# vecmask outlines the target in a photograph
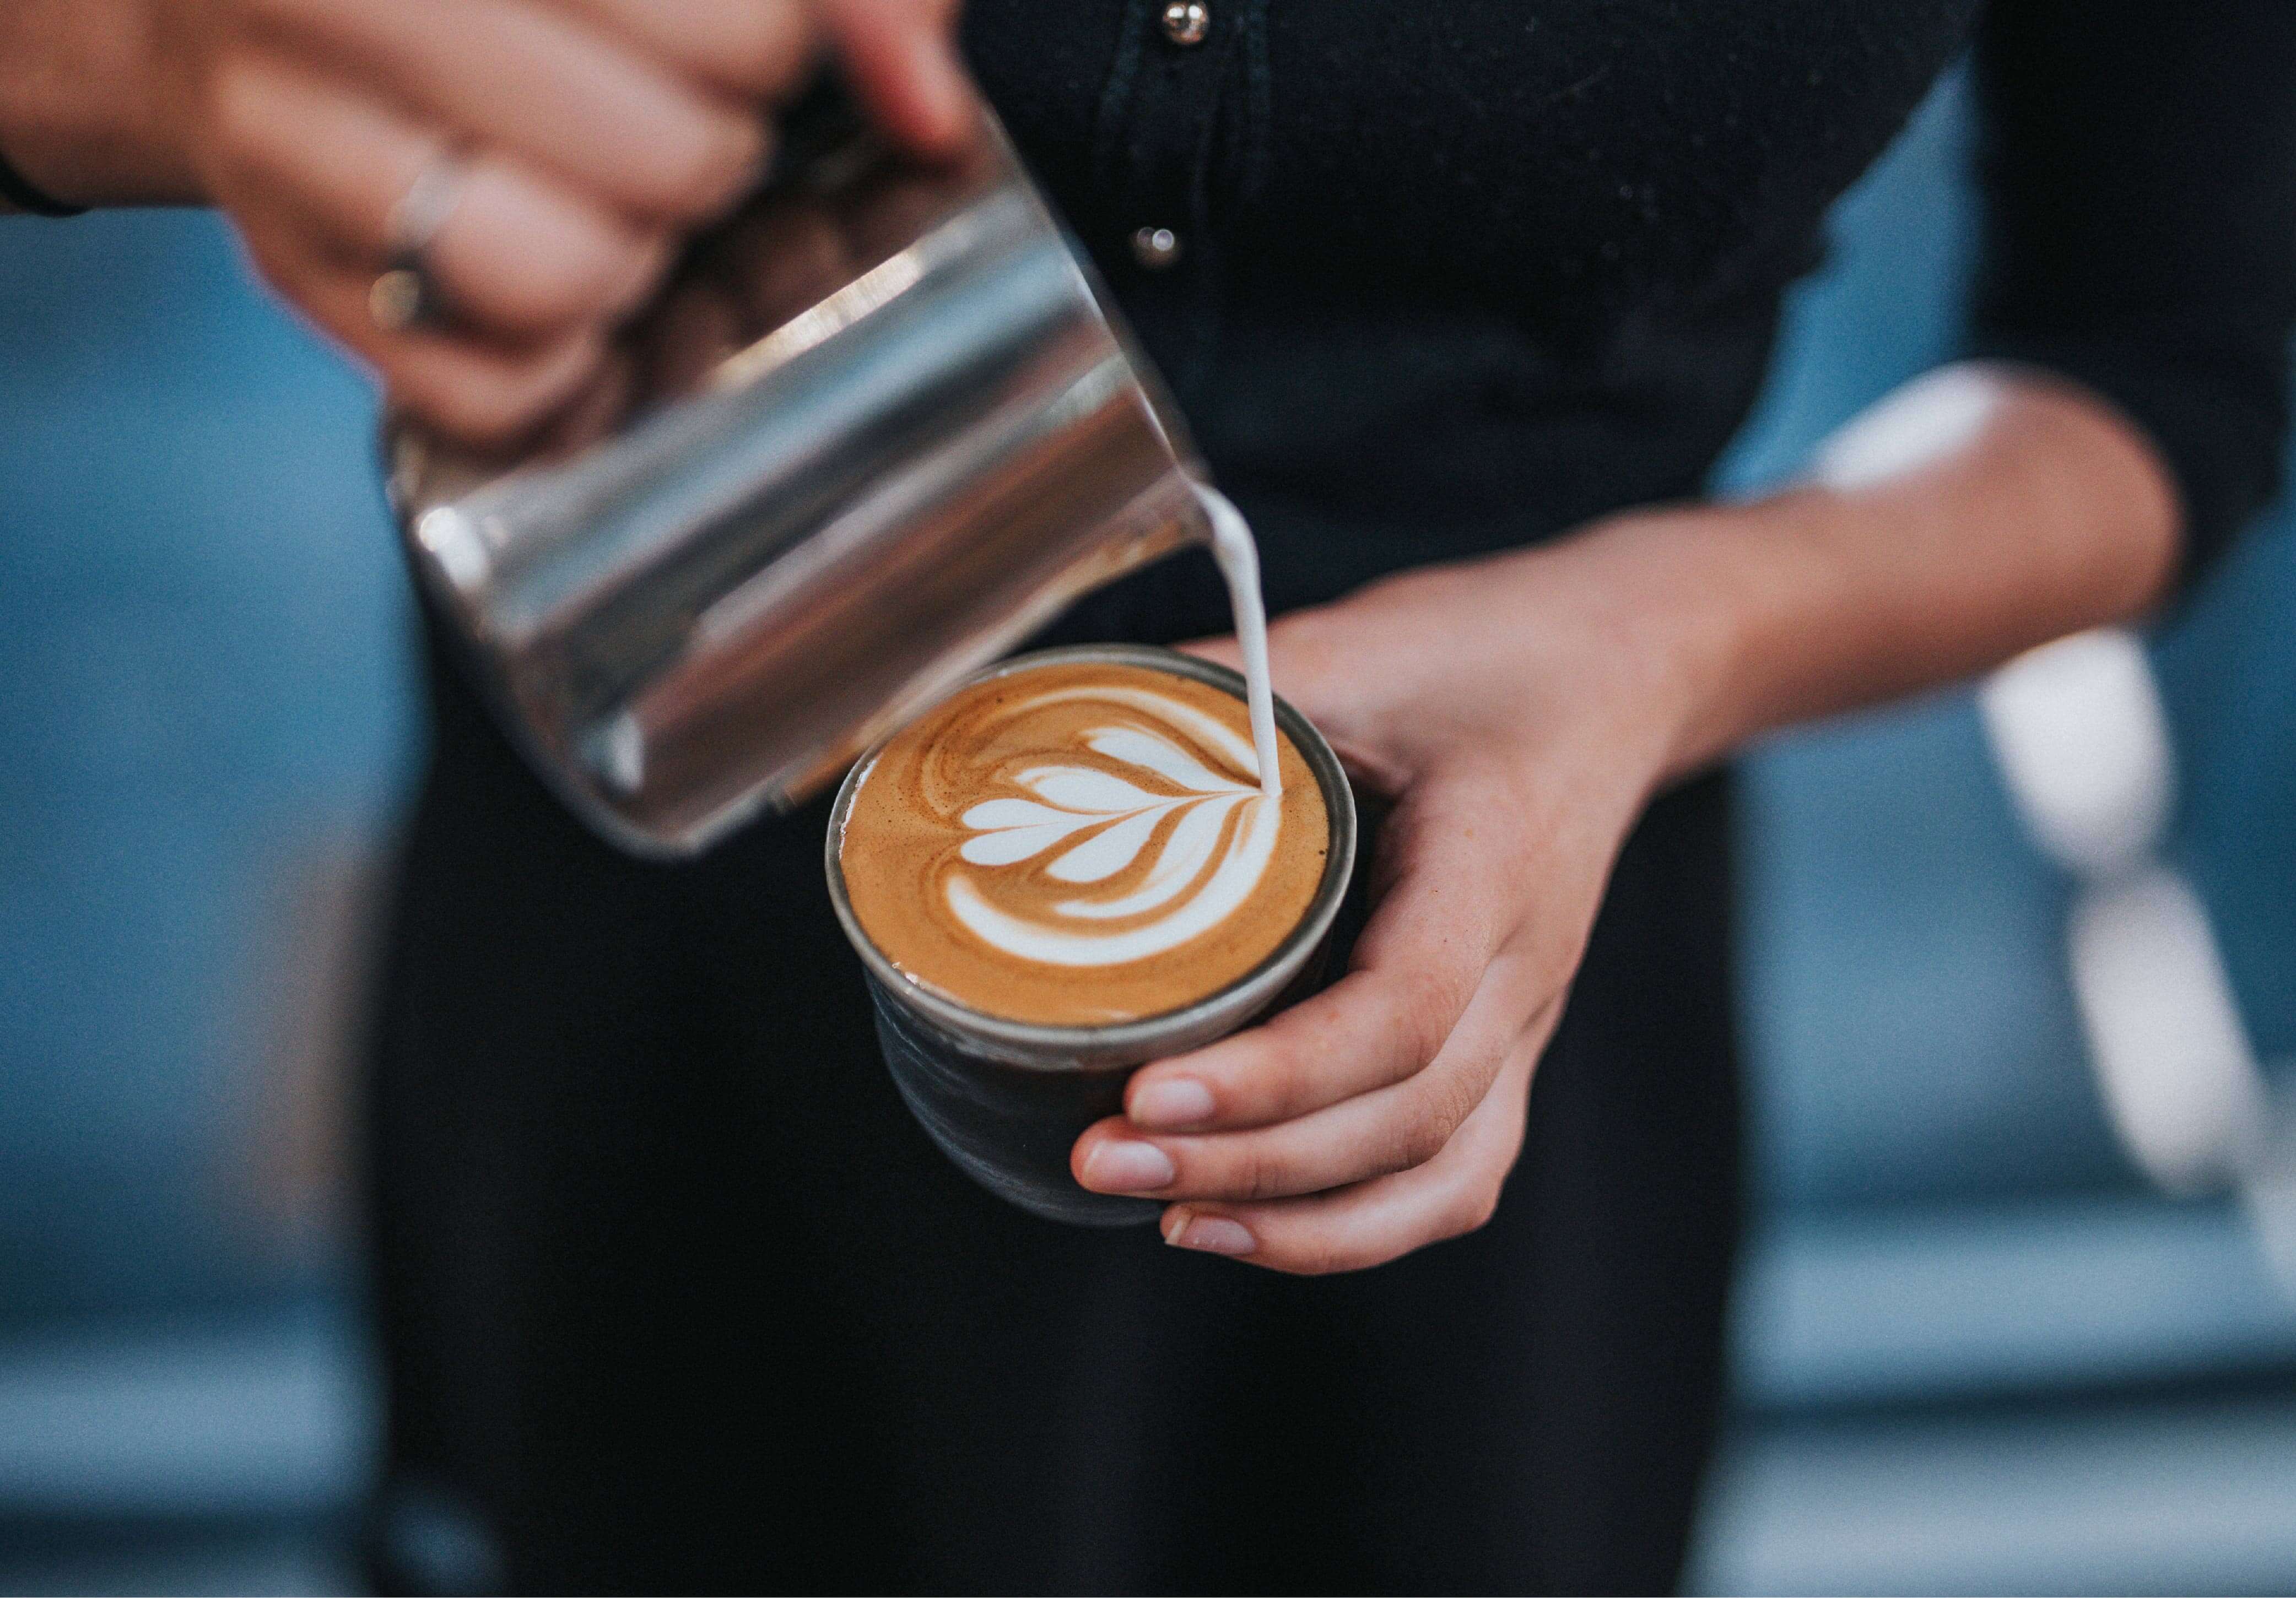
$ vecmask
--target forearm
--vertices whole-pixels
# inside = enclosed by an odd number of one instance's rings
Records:
[[[140,0],[12,0],[0,5],[0,151],[33,184],[60,200],[80,205],[188,203],[200,198],[182,152],[162,135],[149,10]]]
[[[1668,668],[1678,711],[1670,771],[1693,769],[1768,730],[1969,676],[2049,638],[2138,614],[2161,597],[2177,563],[2179,512],[2172,486],[2150,447],[2128,423],[2085,393],[2032,374],[1964,369],[1934,377],[1884,403],[1845,431],[1810,485],[1753,504],[1640,520],[1592,533],[1574,553],[1627,573],[1633,613],[1620,619]]]

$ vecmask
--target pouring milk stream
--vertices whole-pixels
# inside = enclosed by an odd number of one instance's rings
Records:
[[[974,701],[961,693],[917,732],[941,757],[928,768],[946,774],[964,765],[952,750],[992,750],[1043,739],[1043,755],[999,776],[994,761],[973,775],[988,791],[952,816],[967,835],[955,851],[963,866],[940,875],[941,910],[985,946],[1015,960],[1068,969],[1122,965],[1162,955],[1225,924],[1261,890],[1286,824],[1283,757],[1276,733],[1256,546],[1244,519],[1222,495],[1199,488],[1246,663],[1247,742],[1189,700],[1201,690],[1142,674],[1139,683],[1051,680],[1034,691]],[[898,742],[874,783],[897,783],[908,766]]]
[[[1227,586],[1244,667],[1255,756],[1263,793],[1273,800],[1282,792],[1267,637],[1267,621],[1255,542],[1244,517],[1226,496],[1210,487],[1199,486],[1196,492],[1210,520],[1213,536],[1212,551]]]

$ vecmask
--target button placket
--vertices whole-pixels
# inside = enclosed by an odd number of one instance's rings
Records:
[[[1155,356],[1175,393],[1185,403],[1210,361],[1218,289],[1218,242],[1211,234],[1210,190],[1216,132],[1244,12],[1214,12],[1218,4],[1242,5],[1235,0],[1126,0],[1124,29],[1103,91],[1094,135],[1095,202],[1106,232],[1093,229],[1137,331]]]
[[[1208,0],[1166,0],[1158,13],[1158,23],[1166,40],[1177,49],[1192,49],[1201,45],[1209,35],[1212,16]],[[1178,264],[1184,251],[1181,235],[1169,226],[1148,225],[1136,228],[1128,240],[1134,260],[1144,270],[1154,272],[1165,271]]]

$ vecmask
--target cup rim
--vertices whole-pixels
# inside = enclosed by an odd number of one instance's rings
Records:
[[[840,852],[844,827],[860,787],[898,727],[879,739],[852,766],[838,790],[825,832],[824,865],[832,907],[846,937],[882,992],[969,1047],[1015,1066],[1045,1070],[1086,1070],[1140,1062],[1206,1044],[1245,1021],[1275,998],[1317,947],[1335,920],[1352,875],[1357,842],[1357,809],[1344,769],[1328,742],[1306,717],[1279,695],[1273,701],[1276,720],[1314,774],[1324,800],[1331,834],[1323,876],[1302,919],[1265,959],[1231,982],[1179,1009],[1105,1026],[1051,1025],[988,1014],[935,990],[899,971],[868,938],[853,910],[842,875]],[[983,682],[1045,666],[1077,661],[1131,665],[1185,676],[1244,698],[1244,677],[1230,668],[1159,646],[1131,643],[1095,643],[1054,647],[1013,656],[964,678],[933,704]]]

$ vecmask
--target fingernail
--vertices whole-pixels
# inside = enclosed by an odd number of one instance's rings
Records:
[[[1212,1118],[1216,1106],[1211,1092],[1202,1082],[1188,1078],[1172,1078],[1144,1084],[1135,1092],[1127,1114],[1136,1125],[1149,1130],[1169,1130],[1199,1125]]]
[[[1124,1192],[1148,1191],[1168,1185],[1177,1174],[1173,1161],[1161,1149],[1147,1143],[1127,1141],[1103,1142],[1087,1156],[1082,1173],[1085,1185],[1102,1192]]]
[[[1161,1227],[1167,1245],[1232,1257],[1247,1255],[1256,1250],[1256,1238],[1240,1223],[1227,1217],[1201,1215],[1184,1206],[1175,1206],[1168,1214]]]

